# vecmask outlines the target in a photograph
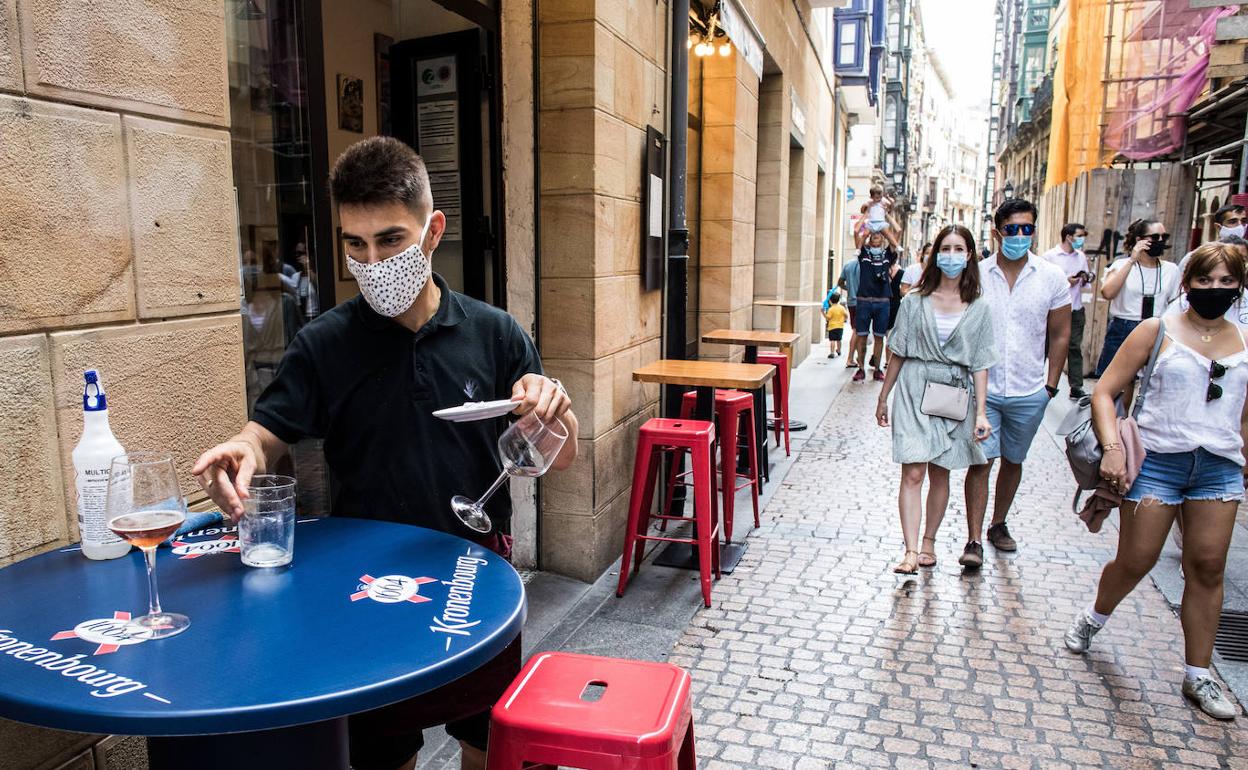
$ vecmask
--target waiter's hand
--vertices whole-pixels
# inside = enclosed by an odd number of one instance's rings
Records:
[[[529,373],[513,385],[511,400],[519,402],[514,411],[518,416],[533,412],[544,421],[562,417],[571,408],[571,399],[562,385],[556,380],[537,374]]]
[[[205,452],[195,463],[192,472],[203,488],[226,516],[236,522],[243,514],[243,500],[248,496],[247,489],[257,466],[254,448],[246,441],[232,440],[221,444]]]

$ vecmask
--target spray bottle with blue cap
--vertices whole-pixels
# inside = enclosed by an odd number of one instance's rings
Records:
[[[83,414],[84,426],[80,440],[71,454],[75,472],[78,522],[83,553],[89,558],[98,560],[118,558],[127,554],[132,546],[108,529],[105,510],[108,480],[112,459],[126,452],[114,436],[109,425],[107,401],[97,370],[92,369],[84,372]]]

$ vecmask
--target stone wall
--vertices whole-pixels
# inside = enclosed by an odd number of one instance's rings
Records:
[[[0,327],[0,430],[20,472],[0,476],[0,566],[77,539],[71,450],[80,436],[82,369],[98,368],[108,391],[114,432],[127,449],[156,448],[174,452],[187,493],[197,488],[188,471],[197,451],[231,435],[245,417],[236,236],[231,169],[223,4],[211,0],[84,4],[67,0],[0,0]],[[66,733],[0,721],[0,764],[8,770],[32,768],[135,768],[147,765],[142,740]]]
[[[547,372],[566,383],[580,420],[581,456],[572,468],[543,481],[541,555],[543,568],[593,581],[620,554],[637,433],[640,424],[657,413],[658,388],[634,383],[630,375],[637,365],[660,358],[661,291],[644,291],[640,254],[642,161],[646,126],[665,127],[668,4],[651,0],[538,0],[540,206],[539,211],[539,340]]]

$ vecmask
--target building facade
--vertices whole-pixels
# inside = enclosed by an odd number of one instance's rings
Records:
[[[0,2],[0,209],[11,214],[0,234],[9,279],[0,290],[0,423],[22,471],[0,483],[0,566],[76,539],[71,450],[81,430],[81,370],[98,367],[108,392],[115,433],[124,446],[174,451],[187,496],[204,501],[188,471],[198,453],[236,432],[299,328],[358,291],[345,265],[326,182],[331,163],[348,144],[374,134],[396,135],[426,155],[435,201],[454,225],[432,262],[454,289],[507,309],[536,339],[548,373],[565,382],[580,417],[582,456],[573,468],[537,484],[512,483],[517,563],[592,581],[619,557],[638,425],[658,413],[658,389],[632,382],[632,369],[660,357],[665,295],[646,281],[643,245],[653,232],[645,177],[649,131],[670,142],[671,34],[702,36],[717,4],[695,0],[688,30],[666,2],[567,0],[444,3],[431,0],[278,0],[90,5],[32,0]],[[688,169],[690,355],[731,360],[742,351],[699,344],[700,333],[719,327],[776,328],[779,311],[754,306],[757,298],[820,299],[845,247],[848,135],[867,85],[838,88],[836,55],[863,42],[863,71],[878,73],[882,48],[867,35],[848,41],[832,8],[787,0],[723,2],[710,56],[690,55]],[[142,742],[68,734],[0,721],[0,755],[6,768],[142,767]],[[298,476],[304,513],[326,514],[333,482],[317,440],[296,444],[284,469]],[[797,357],[804,356],[823,325],[816,310],[799,312]]]

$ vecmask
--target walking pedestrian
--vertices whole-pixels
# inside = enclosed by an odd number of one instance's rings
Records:
[[[1031,252],[1037,213],[1034,204],[1022,199],[1009,199],[995,211],[993,233],[999,244],[998,251],[979,265],[984,298],[992,311],[995,338],[998,342],[996,362],[989,372],[987,414],[993,431],[982,447],[989,462],[969,468],[965,482],[968,539],[959,563],[972,570],[983,564],[982,527],[986,513],[990,472],[996,458],[1002,459],[996,482],[993,517],[987,535],[996,550],[1007,552],[1018,550],[1005,522],[1022,477],[1022,467],[1050,400],[1056,395],[1070,336],[1070,294],[1065,272]]]
[[[828,300],[828,306],[824,311],[829,349],[828,359],[840,356],[845,323],[848,315],[845,309],[840,303],[840,295],[834,291],[829,293]]]
[[[1168,305],[1178,297],[1180,284],[1180,270],[1174,263],[1160,259],[1169,245],[1170,237],[1162,223],[1155,220],[1139,219],[1130,225],[1124,243],[1126,255],[1113,262],[1107,270],[1100,289],[1101,296],[1110,301],[1110,319],[1096,369],[1096,377],[1102,376],[1119,347],[1141,320],[1161,316]]]
[[[860,271],[857,253],[853,258],[847,261],[843,267],[837,285],[844,293],[845,304],[849,317],[851,331],[856,330],[856,310]],[[846,368],[854,368],[859,365],[856,358],[857,350],[856,341],[850,347]]]
[[[892,427],[894,461],[902,465],[898,503],[905,553],[893,572],[913,575],[918,568],[936,565],[935,539],[946,510],[950,491],[950,470],[988,462],[980,445],[992,431],[986,412],[988,370],[995,360],[992,311],[980,296],[980,280],[972,233],[961,225],[949,225],[938,234],[934,246],[935,259],[926,266],[915,287],[901,302],[899,317],[888,342],[892,359],[877,403],[876,418],[881,427]],[[967,391],[962,414],[954,418],[928,398],[927,391],[933,384],[949,388],[944,393],[957,396],[956,390]],[[921,489],[925,475],[930,479],[923,538],[920,547]],[[890,415],[888,396],[898,384]]]
[[[1070,286],[1071,310],[1071,332],[1067,355],[1067,374],[1070,398],[1075,401],[1087,394],[1083,391],[1084,367],[1081,345],[1085,326],[1085,315],[1082,296],[1083,287],[1092,283],[1089,262],[1083,250],[1087,234],[1086,227],[1077,223],[1067,223],[1061,230],[1062,242],[1042,256],[1063,270]]]
[[[1238,246],[1213,242],[1196,249],[1181,279],[1190,306],[1183,313],[1141,323],[1127,338],[1095,389],[1092,406],[1094,429],[1104,451],[1099,473],[1120,490],[1126,476],[1124,454],[1118,442],[1115,397],[1145,366],[1159,334],[1165,335],[1138,419],[1139,435],[1145,449],[1143,464],[1132,486],[1123,493],[1117,553],[1101,572],[1095,601],[1072,622],[1064,643],[1073,652],[1084,653],[1116,607],[1154,566],[1176,515],[1185,522],[1182,555],[1184,591],[1180,618],[1185,642],[1185,676],[1181,692],[1206,714],[1219,719],[1232,719],[1237,711],[1207,671],[1223,602],[1223,574],[1239,502],[1244,492],[1245,434],[1248,430],[1248,333],[1226,319],[1223,314],[1242,296],[1248,252]]]
[[[918,282],[930,258],[933,248],[932,243],[925,243],[922,247],[920,253],[920,257],[911,264],[905,268],[901,278],[900,291],[903,296],[911,290]]]
[[[852,378],[855,382],[864,381],[867,343],[868,337],[874,335],[871,362],[875,381],[883,381],[884,375],[880,365],[890,314],[890,300],[893,294],[892,275],[897,259],[896,252],[886,246],[885,238],[881,233],[875,232],[870,234],[858,256],[859,269],[857,314],[855,326],[858,370]]]

